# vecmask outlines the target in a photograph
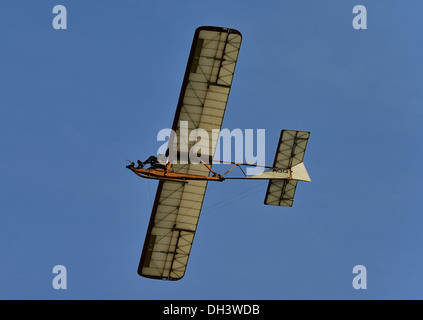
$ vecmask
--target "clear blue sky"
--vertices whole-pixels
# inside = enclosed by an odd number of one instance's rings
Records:
[[[3,0],[0,4],[0,162],[2,170],[0,188],[0,298],[35,299],[423,299],[422,164],[423,44],[421,40],[423,3],[419,1],[316,0],[286,1],[67,1]],[[237,28],[244,36],[223,126],[230,129],[266,129],[266,153],[268,165],[272,163],[280,130],[285,128],[312,131],[304,161],[313,182],[298,184],[294,208],[272,207],[263,205],[266,185],[254,182],[228,181],[213,187],[207,194],[185,277],[176,283],[141,278],[136,272],[158,182],[139,179],[125,168],[125,159],[142,159],[154,153],[162,143],[156,141],[157,131],[171,126],[195,29],[202,24]],[[358,4],[366,5],[368,12],[368,30],[354,30],[352,8]],[[52,8],[58,4],[65,5],[68,12],[68,30],[54,30]],[[68,290],[54,290],[52,268],[60,264],[66,266],[68,274]],[[357,263],[367,267],[367,290],[354,291],[352,269]],[[216,209],[218,202],[240,194],[250,196]]]

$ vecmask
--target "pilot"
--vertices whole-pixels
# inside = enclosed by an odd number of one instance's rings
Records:
[[[148,158],[148,159],[143,162],[142,162],[139,160],[137,160],[138,166],[137,168],[139,169],[144,167],[145,165],[150,164],[150,167],[153,169],[158,161],[156,156],[152,155]]]
[[[155,167],[157,163],[164,164],[166,164],[167,160],[167,158],[162,154],[158,154],[158,157],[151,155],[148,159],[143,162],[142,162],[139,160],[137,160],[138,165],[137,169],[142,168],[147,164],[150,164],[150,168],[154,168]]]

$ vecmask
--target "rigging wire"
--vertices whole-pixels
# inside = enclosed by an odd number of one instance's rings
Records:
[[[222,201],[220,201],[209,206],[203,210],[203,214],[209,213],[210,212],[215,211],[231,204],[241,200],[256,193],[258,189],[262,187],[266,182],[263,182],[259,184],[246,190],[244,190]]]

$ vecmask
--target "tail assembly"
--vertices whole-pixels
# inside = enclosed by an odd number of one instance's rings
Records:
[[[268,175],[270,180],[268,186],[264,203],[267,205],[284,206],[292,206],[298,181],[311,181],[303,162],[305,151],[310,134],[310,132],[289,130],[282,130],[273,166],[274,168],[264,172],[260,175]]]

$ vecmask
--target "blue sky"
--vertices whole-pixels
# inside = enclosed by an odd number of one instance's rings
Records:
[[[0,299],[423,299],[423,286],[421,168],[423,45],[421,40],[423,2],[411,0],[400,4],[394,0],[376,1],[172,1],[5,1],[0,3],[0,163],[2,170],[0,189]],[[156,281],[139,277],[136,272],[158,182],[141,180],[125,169],[126,159],[145,159],[163,143],[155,141],[158,131],[171,126],[195,29],[202,24],[237,28],[244,36],[223,126],[230,129],[266,129],[266,160],[271,165],[281,129],[294,129],[312,132],[304,161],[313,182],[298,184],[294,206],[290,208],[263,206],[266,185],[259,182],[228,181],[212,187],[207,194],[185,277],[179,282]],[[368,13],[368,30],[354,30],[352,8],[358,4],[366,5]],[[52,8],[58,4],[67,6],[68,30],[54,30]],[[67,267],[68,290],[54,290],[52,269],[56,264]],[[359,263],[367,268],[367,290],[354,290],[352,268]],[[219,208],[218,202],[241,194],[249,196]]]

